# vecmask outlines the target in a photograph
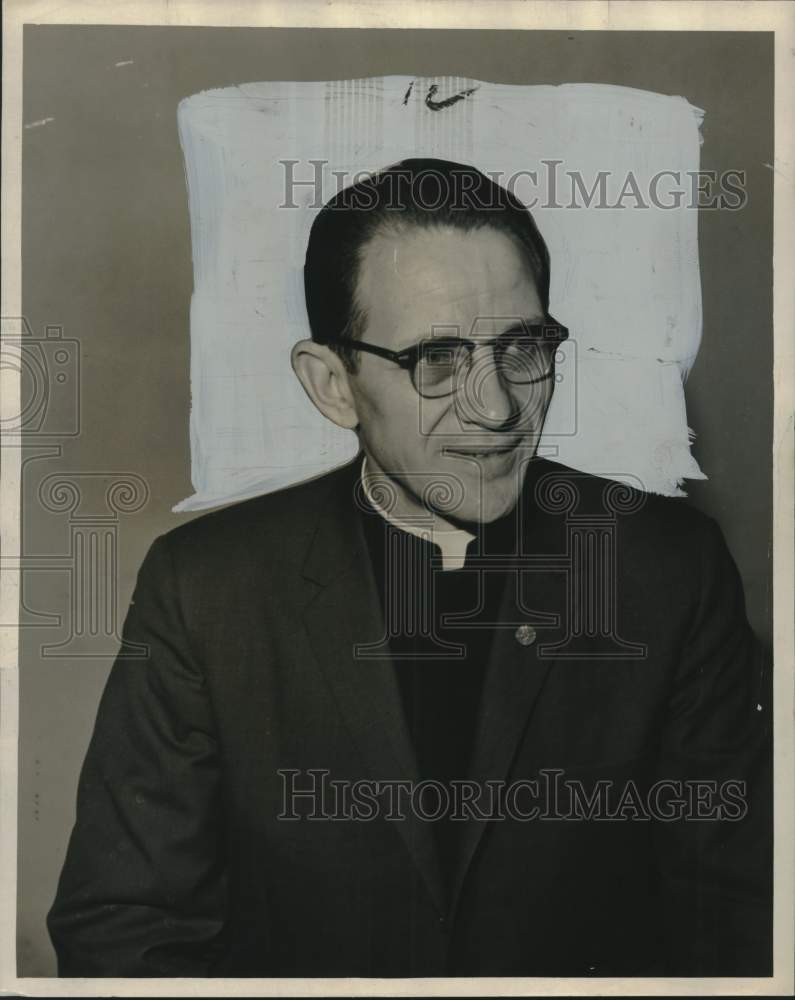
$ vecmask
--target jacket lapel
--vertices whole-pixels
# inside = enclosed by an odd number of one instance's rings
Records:
[[[553,663],[553,657],[538,655],[546,638],[561,625],[561,610],[565,605],[565,569],[560,556],[565,545],[563,518],[538,509],[533,502],[534,487],[543,473],[555,468],[541,459],[530,464],[523,493],[522,553],[515,576],[507,582],[498,619],[501,624],[496,631],[486,671],[469,777],[485,789],[485,782],[506,779]],[[453,885],[452,910],[456,908],[467,872],[489,821],[470,818],[463,824],[456,875]],[[523,645],[517,637],[517,629],[523,625],[533,626],[537,637],[530,645]]]
[[[382,610],[360,519],[355,512],[361,455],[334,475],[302,573],[320,588],[304,612],[304,621],[315,653],[372,780],[392,779],[419,780],[416,760],[403,710],[393,661],[389,656]],[[560,556],[565,545],[564,518],[538,509],[532,501],[535,484],[543,473],[556,468],[541,460],[531,463],[523,494],[523,550],[514,585],[509,581],[500,607],[499,622],[487,667],[469,777],[479,783],[506,778],[554,659],[538,655],[546,630],[558,627],[565,596],[565,574]],[[395,823],[440,913],[448,911],[432,826],[408,811],[406,820]],[[470,819],[462,825],[458,867],[454,879],[451,911],[455,910],[469,866],[489,820]],[[530,646],[519,643],[515,630],[524,623],[538,629],[538,638]]]
[[[304,612],[304,621],[313,649],[361,756],[371,780],[418,780],[416,760],[403,711],[393,663],[389,656],[382,611],[361,522],[356,512],[356,494],[361,456],[334,477],[302,573],[320,587]],[[412,816],[409,809],[406,820],[394,822],[439,911],[444,912],[443,887],[431,824]]]

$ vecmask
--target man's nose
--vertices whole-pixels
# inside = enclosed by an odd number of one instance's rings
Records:
[[[510,390],[510,385],[501,378],[494,360],[492,348],[484,345],[473,352],[471,364],[467,372],[461,376],[462,382],[456,395],[456,400],[459,417],[463,423],[470,426],[474,425],[490,430],[506,429],[516,423],[519,413],[520,407]]]

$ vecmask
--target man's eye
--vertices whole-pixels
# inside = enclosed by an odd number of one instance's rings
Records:
[[[502,350],[511,354],[518,354],[534,356],[543,350],[545,345],[543,341],[537,338],[524,335],[515,335],[503,339],[501,343]]]
[[[456,358],[459,350],[453,345],[440,345],[429,344],[423,348],[420,359],[423,364],[428,367],[448,367],[455,364]]]

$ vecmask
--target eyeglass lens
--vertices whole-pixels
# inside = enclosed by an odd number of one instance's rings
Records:
[[[450,394],[458,390],[472,369],[475,373],[487,378],[495,369],[501,379],[508,384],[526,386],[543,380],[550,370],[558,344],[552,341],[519,335],[501,338],[493,344],[491,351],[481,351],[477,359],[471,342],[456,343],[449,339],[424,342],[413,372],[413,382],[418,392],[425,396],[440,396]]]

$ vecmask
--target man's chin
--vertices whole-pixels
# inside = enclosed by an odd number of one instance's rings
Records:
[[[505,517],[516,507],[521,491],[518,481],[519,470],[515,466],[499,476],[487,477],[482,474],[472,476],[457,472],[460,477],[456,509],[437,510],[439,514],[452,523],[463,528],[491,523]]]
[[[487,499],[484,504],[476,506],[462,505],[453,513],[448,513],[444,515],[449,522],[466,530],[479,527],[495,522],[508,515],[514,510],[518,501],[518,494],[511,494]]]

